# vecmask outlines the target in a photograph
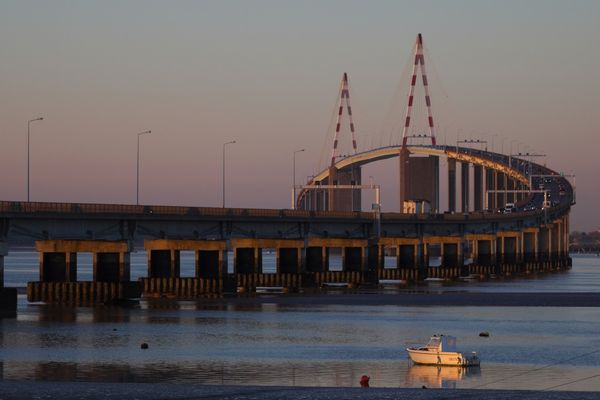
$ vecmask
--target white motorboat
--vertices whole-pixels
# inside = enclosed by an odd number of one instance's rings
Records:
[[[438,365],[478,366],[481,363],[475,351],[470,355],[464,355],[456,350],[456,338],[452,336],[442,335],[433,335],[426,347],[411,347],[406,349],[412,362],[419,364]]]

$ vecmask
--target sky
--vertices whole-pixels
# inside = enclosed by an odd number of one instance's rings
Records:
[[[42,116],[44,120],[31,123],[30,162],[31,201],[136,203],[137,133],[150,129],[153,133],[140,137],[140,203],[216,207],[221,205],[222,143],[235,140],[226,150],[227,207],[290,208],[293,151],[306,149],[296,155],[297,184],[320,170],[332,136],[331,121],[343,71],[350,75],[352,105],[360,150],[398,140],[397,124],[404,119],[407,68],[417,32],[424,34],[438,142],[454,143],[457,139],[485,139],[495,151],[534,152],[547,155],[539,160],[555,170],[576,175],[577,201],[571,217],[571,230],[593,230],[600,225],[599,135],[600,117],[600,1],[188,1],[0,1],[0,200],[25,200],[27,187],[27,120]],[[382,186],[383,210],[398,210],[397,163],[390,161],[365,168],[362,180],[369,176]],[[339,139],[349,147],[348,131]]]

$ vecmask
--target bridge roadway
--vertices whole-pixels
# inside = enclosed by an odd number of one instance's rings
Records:
[[[255,290],[258,286],[294,290],[308,286],[330,284],[356,285],[387,280],[411,281],[432,278],[453,279],[468,275],[484,276],[517,274],[568,268],[568,217],[575,196],[568,180],[546,167],[518,158],[474,149],[444,146],[412,146],[410,152],[443,155],[504,173],[525,185],[537,188],[542,183],[555,200],[546,208],[541,194],[524,195],[514,213],[501,213],[496,209],[464,213],[418,214],[222,208],[30,202],[0,202],[0,299],[6,308],[12,309],[14,291],[3,287],[3,259],[13,245],[35,245],[40,254],[40,281],[28,283],[28,300],[35,301],[82,303],[107,301],[125,297],[152,296],[192,297],[234,289]],[[129,253],[143,245],[148,253],[148,277],[130,283]],[[398,155],[398,147],[390,147],[356,155],[340,161],[340,168]],[[93,252],[93,282],[77,281],[77,252]],[[195,251],[196,269],[194,278],[181,278],[179,254],[183,250]],[[276,273],[263,273],[262,255],[265,248],[276,253]],[[341,257],[342,271],[332,271],[329,258]],[[233,252],[233,275],[227,272],[227,251]],[[429,256],[441,256],[441,267],[430,267]],[[385,264],[391,256],[396,265]]]

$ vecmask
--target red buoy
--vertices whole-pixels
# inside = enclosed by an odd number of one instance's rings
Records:
[[[366,375],[363,375],[360,380],[360,383],[361,387],[369,387],[369,383],[370,377]]]

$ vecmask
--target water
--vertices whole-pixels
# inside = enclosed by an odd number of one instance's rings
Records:
[[[592,307],[496,307],[285,305],[271,303],[244,305],[225,300],[165,302],[142,301],[137,307],[70,307],[27,303],[24,295],[19,295],[17,318],[0,320],[0,373],[4,379],[155,382],[214,384],[239,384],[356,387],[362,374],[371,376],[371,387],[430,387],[589,390],[600,391],[600,356],[600,309]],[[443,290],[502,291],[511,292],[598,291],[600,257],[574,257],[574,268],[566,273],[542,275],[536,278],[443,286]],[[413,366],[407,359],[405,347],[426,342],[432,333],[445,333],[457,336],[459,349],[466,351],[477,350],[482,360],[481,368]],[[7,258],[6,279],[19,287],[25,275],[37,273],[37,269],[13,275],[26,257],[12,254]],[[132,255],[132,274],[145,275],[145,254]],[[490,331],[490,338],[478,337],[480,331]],[[80,261],[80,280],[86,274]],[[149,343],[149,349],[141,350],[140,343]]]

